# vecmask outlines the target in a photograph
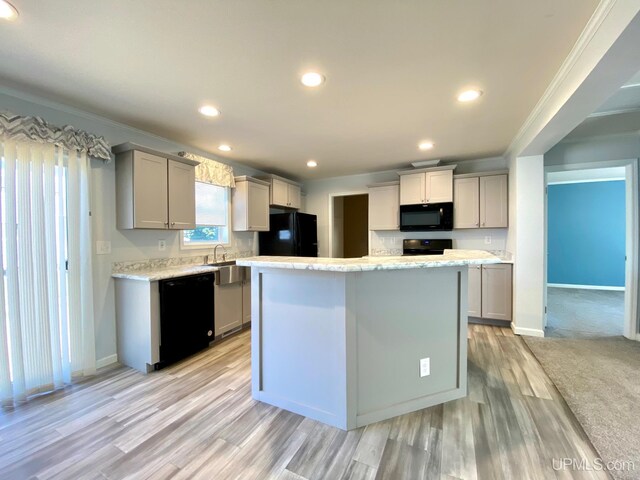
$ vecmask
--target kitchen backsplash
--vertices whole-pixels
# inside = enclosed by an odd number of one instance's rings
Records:
[[[141,271],[155,270],[186,265],[200,265],[205,263],[209,254],[205,255],[186,256],[162,258],[157,258],[139,261],[130,261],[114,262],[112,265],[112,273],[119,273]],[[238,258],[244,258],[254,256],[253,250],[243,250],[227,249],[226,252],[218,251],[221,259],[222,253],[226,254],[225,260],[234,260]]]
[[[453,249],[485,250],[490,251],[502,251],[506,250],[507,229],[471,229],[467,230],[462,230],[427,232],[372,231],[370,237],[370,254],[375,256],[394,255],[402,255],[403,239],[452,239]]]

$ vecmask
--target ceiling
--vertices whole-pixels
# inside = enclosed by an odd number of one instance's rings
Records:
[[[235,148],[226,156],[255,167],[301,178],[318,178],[404,167],[416,159],[464,159],[497,156],[504,152],[568,54],[597,5],[598,0],[474,0],[349,0],[259,0],[225,1],[109,0],[88,3],[74,0],[13,0],[21,15],[16,22],[0,24],[0,84],[75,107],[220,155],[216,147],[224,141]],[[299,75],[306,70],[319,70],[327,79],[324,85],[312,91],[300,85]],[[463,104],[456,101],[457,94],[466,87],[478,87],[485,93],[477,102]],[[217,106],[223,115],[211,120],[196,113],[204,102]],[[426,154],[416,149],[420,140],[432,140],[437,146]],[[319,167],[311,171],[304,164],[313,157]]]
[[[638,72],[601,106],[565,137],[565,140],[573,140],[597,136],[640,132],[640,72]]]

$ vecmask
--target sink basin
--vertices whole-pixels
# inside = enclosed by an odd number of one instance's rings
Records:
[[[215,272],[215,285],[223,285],[241,282],[244,280],[244,271],[245,267],[235,265],[235,262],[223,262],[227,264],[225,265],[221,263],[214,265],[221,265],[220,269]]]

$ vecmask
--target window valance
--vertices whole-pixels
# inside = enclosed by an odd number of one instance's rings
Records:
[[[51,143],[69,150],[84,152],[90,157],[101,159],[107,162],[111,161],[110,145],[103,137],[92,134],[68,125],[58,127],[50,124],[40,117],[22,116],[5,111],[0,111],[0,135],[8,140],[21,141],[29,140],[41,143]]]
[[[180,152],[179,155],[186,158],[200,162],[195,171],[196,181],[221,186],[235,188],[235,183],[233,169],[232,167],[223,163],[201,156],[187,152]]]

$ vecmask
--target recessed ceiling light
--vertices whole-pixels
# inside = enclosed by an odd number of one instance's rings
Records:
[[[467,102],[475,100],[479,98],[483,93],[481,90],[471,89],[472,90],[467,90],[463,92],[458,95],[458,101],[463,102]]]
[[[18,12],[16,8],[11,4],[4,0],[0,0],[0,18],[11,21],[18,17]]]
[[[306,164],[309,168],[313,168],[317,167],[318,164],[317,163],[315,160],[308,160]]]
[[[229,152],[233,149],[232,148],[230,145],[224,144],[220,144],[218,148],[220,151]]]
[[[303,74],[301,78],[301,83],[308,87],[316,87],[321,85],[325,81],[325,77],[321,74],[316,72],[308,72]]]
[[[418,146],[420,150],[429,150],[433,148],[434,147],[434,143],[429,141],[424,141],[426,142],[421,142]]]
[[[203,115],[209,117],[215,117],[220,115],[220,111],[215,107],[209,105],[205,105],[201,107],[200,106],[199,112]]]

